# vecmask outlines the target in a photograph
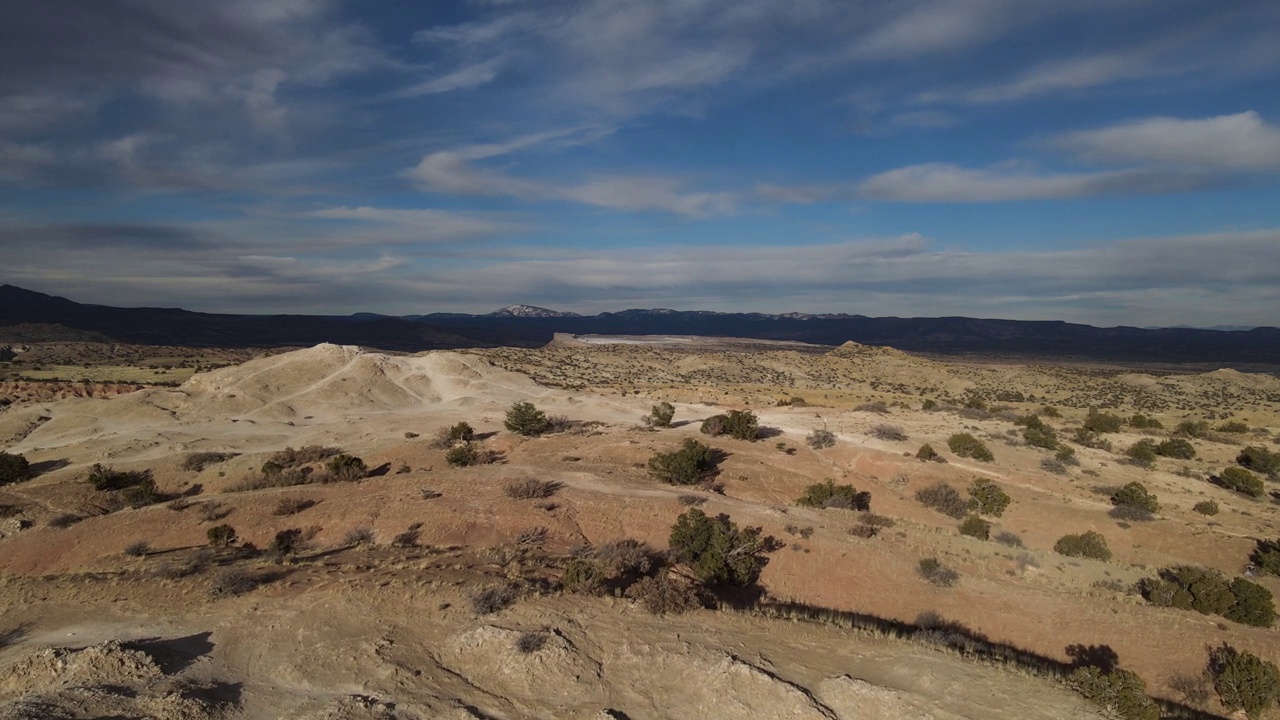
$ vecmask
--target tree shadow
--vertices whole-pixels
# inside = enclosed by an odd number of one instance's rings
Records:
[[[71,462],[67,459],[59,459],[55,460],[48,460],[30,464],[28,467],[28,479],[34,479],[42,475],[70,466]]]
[[[1068,657],[1072,659],[1072,668],[1089,667],[1095,667],[1109,673],[1115,670],[1119,663],[1119,656],[1109,645],[1093,645],[1073,644],[1066,647],[1065,651]]]
[[[489,431],[491,432],[480,433],[476,433],[472,436],[474,441],[482,441],[496,436],[499,434],[498,431]]]
[[[761,426],[757,428],[756,436],[755,440],[761,440],[774,438],[783,435],[783,431],[779,428],[770,426]]]
[[[226,707],[239,706],[242,700],[243,690],[243,683],[235,682],[214,681],[206,685],[188,685],[183,688],[181,693],[184,698],[198,701],[204,704],[216,707]]]
[[[372,469],[367,471],[366,476],[368,478],[385,476],[389,473],[391,466],[391,462],[387,462]]]
[[[19,643],[29,635],[32,625],[28,623],[24,623],[0,632],[0,649]]]
[[[198,659],[210,653],[216,645],[209,640],[213,632],[208,631],[177,638],[146,638],[125,643],[125,648],[142,651],[150,656],[165,675],[172,675],[183,671]]]

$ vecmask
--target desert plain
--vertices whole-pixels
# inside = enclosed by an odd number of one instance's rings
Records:
[[[1165,567],[1196,565],[1280,591],[1276,577],[1246,567],[1258,542],[1278,537],[1272,482],[1255,498],[1213,482],[1248,446],[1279,450],[1280,380],[1273,375],[1204,368],[1150,368],[933,358],[851,343],[837,348],[715,339],[563,337],[544,347],[391,354],[344,345],[193,357],[166,350],[177,377],[168,385],[144,353],[115,360],[106,346],[23,347],[50,366],[84,369],[85,378],[30,378],[0,386],[0,450],[27,458],[31,478],[0,487],[0,718],[923,718],[1107,718],[1063,682],[1069,669],[1094,661],[1136,672],[1166,717],[1229,717],[1203,675],[1207,649],[1226,643],[1274,661],[1280,654],[1275,630],[1148,602],[1136,588]],[[673,523],[692,508],[760,531],[765,561],[755,584],[705,594],[701,608],[655,613],[615,584],[583,591],[565,582],[572,563],[628,540],[658,558],[668,549]],[[959,533],[960,519],[920,502],[919,492],[943,482],[965,496],[977,478],[995,483],[1011,500],[981,538]],[[653,476],[649,460],[690,438],[717,450],[718,466],[695,485],[674,485]],[[870,494],[867,510],[799,505],[809,486],[828,481]],[[137,503],[87,482],[95,467],[153,480],[154,496]],[[1183,423],[1195,424],[1194,457],[1134,461],[1127,448],[1176,438]],[[753,412],[761,429],[754,441],[700,433],[705,418],[732,410]],[[465,421],[484,462],[455,467],[437,433]],[[553,431],[522,437],[503,423],[513,405],[525,401],[558,421]],[[1116,515],[1115,490],[1136,480],[1159,500],[1150,517]],[[1106,561],[1055,553],[1060,537],[1091,531],[1103,536],[1112,556]],[[953,452],[948,441],[961,432],[979,440],[994,457],[986,461]],[[326,462],[336,453],[361,459],[360,473],[326,479]],[[1051,428],[1060,452],[1027,441],[1029,415]],[[1093,412],[1125,420],[1115,431],[1077,435]],[[926,558],[953,572],[950,582],[932,582],[920,569]],[[661,402],[675,409],[669,428],[643,420]],[[543,484],[538,497],[521,497],[509,488],[532,479]],[[280,459],[284,449],[332,449],[313,458]],[[288,553],[266,552],[289,530],[298,530]],[[234,541],[212,543],[211,527],[232,527]],[[491,607],[477,600],[488,590],[505,596]],[[690,569],[673,562],[671,577],[689,580]],[[821,430],[835,443],[811,442]],[[926,443],[939,457],[919,458]]]

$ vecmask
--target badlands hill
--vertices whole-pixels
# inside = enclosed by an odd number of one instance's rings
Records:
[[[0,448],[30,460],[36,477],[0,488],[0,718],[741,718],[1094,718],[1100,711],[1053,679],[1076,663],[1105,661],[1138,672],[1170,717],[1226,717],[1201,678],[1206,646],[1224,642],[1274,660],[1280,652],[1273,630],[1147,603],[1131,586],[1165,566],[1191,564],[1239,577],[1257,538],[1276,537],[1273,505],[1209,483],[1247,444],[1273,448],[1280,417],[1280,379],[1231,371],[1184,375],[1104,369],[942,363],[889,349],[847,345],[829,352],[564,343],[538,350],[500,349],[393,356],[327,344],[195,374],[183,384],[106,397],[26,398],[0,411]],[[726,596],[719,608],[656,616],[626,597],[562,592],[569,561],[625,538],[665,550],[673,521],[691,505],[774,537],[755,597]],[[963,492],[976,477],[996,482],[1013,500],[986,540],[959,535],[956,520],[919,503],[916,492],[941,480]],[[366,477],[284,486],[261,481],[263,464],[287,447],[330,446],[364,459]],[[645,463],[688,437],[703,440],[724,454],[715,483],[704,488],[671,486],[651,478]],[[1122,451],[1145,436],[1161,441],[1184,419],[1207,422],[1192,460],[1157,459],[1149,469],[1128,464]],[[131,508],[85,482],[93,464],[150,474],[166,501]],[[797,506],[807,487],[828,478],[867,492],[880,529],[866,537],[864,512]],[[440,427],[470,422],[492,464],[452,468],[431,440]],[[1093,448],[1066,442],[1094,405],[1126,418],[1141,411],[1166,429],[1120,427]],[[1052,465],[1053,453],[1028,444],[1013,420],[1050,405],[1059,417],[1041,416],[1074,451],[1075,464]],[[752,442],[699,434],[702,418],[742,407],[755,410],[768,438]],[[208,530],[230,524],[241,544],[267,549],[281,531],[297,527],[303,542],[283,563],[238,547],[208,550]],[[542,437],[520,437],[502,427],[506,410],[522,400],[570,422]],[[1160,511],[1148,521],[1111,517],[1110,493],[1136,479],[1159,498]],[[1054,553],[1062,534],[1101,532],[1114,555],[1108,562]],[[984,463],[949,452],[948,437],[963,430],[985,442],[995,459]],[[916,572],[921,558],[935,558],[959,574],[952,586],[930,584]],[[493,613],[477,612],[477,591],[512,587],[514,603]],[[552,482],[546,499],[513,498],[504,487],[528,478]],[[639,421],[660,400],[675,406],[675,427],[654,429]],[[813,449],[804,438],[824,427],[836,435],[834,447]],[[920,462],[915,452],[927,442],[948,462]],[[1221,509],[1211,517],[1192,509],[1207,499]]]

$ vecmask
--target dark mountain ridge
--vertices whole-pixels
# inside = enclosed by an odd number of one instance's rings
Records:
[[[0,327],[24,324],[49,324],[96,333],[129,343],[221,347],[295,346],[329,342],[403,351],[507,345],[538,346],[549,342],[555,333],[615,335],[689,335],[797,341],[835,346],[849,340],[868,345],[887,345],[914,352],[1082,361],[1157,362],[1280,367],[1280,330],[1270,327],[1233,331],[1185,328],[1097,327],[1060,321],[1020,321],[960,317],[906,318],[835,314],[777,314],[635,309],[584,316],[519,305],[486,315],[443,313],[397,317],[364,312],[342,317],[294,315],[240,315],[201,313],[172,308],[122,308],[84,304],[7,285],[0,287]]]

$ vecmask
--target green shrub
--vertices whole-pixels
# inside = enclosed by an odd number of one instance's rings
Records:
[[[1193,510],[1198,513],[1209,516],[1217,515],[1219,512],[1219,507],[1215,500],[1206,500],[1197,503],[1193,506]]]
[[[994,457],[988,448],[978,439],[968,433],[958,433],[951,436],[948,440],[948,448],[959,457],[974,459],[983,462],[993,461]]]
[[[1122,720],[1160,720],[1159,706],[1145,694],[1146,687],[1144,681],[1132,671],[1117,669],[1109,671],[1095,666],[1078,667],[1068,677],[1068,683],[1087,700],[1101,707]]]
[[[960,534],[984,540],[988,540],[990,536],[991,524],[981,518],[977,515],[969,515],[965,519],[959,526],[959,530]]]
[[[952,587],[959,581],[959,572],[943,564],[936,558],[921,558],[917,566],[917,573],[930,584],[941,587]]]
[[[678,485],[691,485],[699,483],[714,476],[718,462],[717,453],[708,446],[691,438],[686,438],[678,450],[662,453],[655,453],[648,462],[649,473],[660,481]]]
[[[446,463],[452,467],[467,467],[485,464],[487,453],[477,448],[475,444],[470,442],[464,442],[450,448],[445,455]]]
[[[331,458],[326,465],[328,473],[327,481],[346,482],[360,480],[367,474],[367,468],[362,458],[344,454],[340,454]]]
[[[680,515],[671,530],[669,544],[675,560],[690,567],[697,578],[705,584],[743,586],[754,583],[766,561],[763,555],[763,544],[759,529],[747,528],[741,529],[724,514],[712,518],[694,507]]]
[[[944,482],[940,481],[932,485],[917,491],[916,498],[920,503],[943,514],[956,519],[963,518],[969,511],[969,504],[956,489]]]
[[[834,480],[829,479],[823,483],[814,484],[807,487],[804,495],[795,501],[798,505],[823,508],[836,508],[863,511],[870,511],[870,493],[865,491],[859,492],[851,485],[836,485]]]
[[[128,507],[139,508],[161,502],[167,499],[164,495],[159,492],[155,482],[152,478],[148,477],[142,481],[125,489],[120,492],[120,498]]]
[[[151,479],[151,474],[150,470],[142,471],[118,471],[111,467],[105,467],[100,464],[94,464],[89,470],[87,481],[96,491],[116,491],[141,484]]]
[[[1255,541],[1255,548],[1250,557],[1252,562],[1258,566],[1261,571],[1280,577],[1280,539],[1272,540],[1259,540]]]
[[[312,445],[314,446],[305,446],[296,450],[290,447],[284,449],[273,454],[268,461],[280,468],[288,468],[320,462],[343,452],[340,448]]]
[[[237,539],[237,534],[234,528],[229,525],[225,524],[211,527],[207,531],[207,538],[209,545],[216,547],[227,547],[234,544]]]
[[[1128,421],[1129,426],[1136,429],[1163,429],[1163,425],[1159,420],[1140,414],[1134,414]]]
[[[1109,441],[1104,438],[1097,432],[1082,427],[1076,429],[1071,439],[1081,446],[1096,449],[1104,450],[1109,452],[1112,446]]]
[[[1193,459],[1196,455],[1196,451],[1193,445],[1185,439],[1181,438],[1170,438],[1159,443],[1155,448],[1155,453],[1160,456],[1178,459]]]
[[[1000,517],[1011,502],[1011,498],[991,480],[983,478],[976,478],[969,487],[970,500],[968,506],[978,514]]]
[[[551,422],[544,413],[529,402],[515,402],[508,411],[504,422],[505,429],[523,436],[536,436],[547,432],[551,427]]]
[[[1230,591],[1234,598],[1233,604],[1222,614],[1228,619],[1242,624],[1259,627],[1271,627],[1276,617],[1272,593],[1264,587],[1243,578],[1236,578],[1231,581]]]
[[[297,528],[278,531],[266,550],[270,557],[279,562],[295,554],[301,549],[303,541],[303,531]]]
[[[926,462],[946,462],[944,457],[935,451],[930,444],[926,443],[920,447],[916,454],[917,459]]]
[[[1120,432],[1124,423],[1124,419],[1117,415],[1098,411],[1095,407],[1090,409],[1083,423],[1083,428],[1088,431],[1100,434]]]
[[[835,434],[824,428],[814,430],[806,436],[806,443],[815,450],[833,447],[836,443],[836,439]]]
[[[1248,446],[1237,456],[1236,461],[1243,468],[1275,478],[1280,472],[1280,452],[1273,452],[1259,446]]]
[[[1022,434],[1025,441],[1030,445],[1050,450],[1056,450],[1059,444],[1054,429],[1045,423],[1035,413],[1018,418],[1014,423],[1025,428]]]
[[[927,399],[923,401],[921,409],[924,411],[931,411],[937,409],[938,404],[935,400],[931,399]]]
[[[1243,624],[1268,627],[1275,621],[1275,610],[1270,590],[1241,577],[1228,581],[1219,571],[1191,566],[1175,566],[1161,570],[1158,579],[1145,579],[1138,585],[1142,595],[1154,605],[1195,611],[1205,614],[1215,614]]]
[[[1059,446],[1056,434],[1051,428],[1047,427],[1043,429],[1031,428],[1024,429],[1022,434],[1024,439],[1029,445],[1049,450],[1056,450]]]
[[[1264,496],[1265,490],[1263,481],[1248,471],[1238,467],[1228,467],[1217,476],[1210,480],[1220,486],[1255,498]]]
[[[1088,531],[1082,534],[1068,534],[1059,539],[1055,544],[1053,549],[1057,553],[1065,556],[1090,558],[1105,561],[1110,560],[1112,555],[1103,536],[1095,531]]]
[[[1184,420],[1176,426],[1175,431],[1178,434],[1187,437],[1199,439],[1206,437],[1209,432],[1209,426],[1207,422],[1201,421]]]
[[[700,432],[713,436],[726,435],[741,440],[756,440],[759,431],[758,420],[754,413],[750,411],[731,410],[727,413],[716,415],[708,418],[701,424]]]
[[[1280,696],[1280,671],[1274,663],[1264,660],[1250,653],[1239,651],[1224,642],[1222,646],[1210,650],[1207,671],[1222,705],[1230,711],[1244,710],[1251,719],[1258,719]]]
[[[605,589],[606,577],[596,562],[580,558],[571,560],[566,564],[561,581],[563,588],[569,592],[591,595],[601,595]]]
[[[460,443],[469,443],[475,439],[475,432],[471,425],[464,421],[449,427],[443,427],[438,430],[431,446],[437,449],[449,449]]]
[[[30,476],[30,466],[25,457],[19,454],[13,454],[6,452],[0,452],[0,486],[25,480]]]
[[[673,405],[667,402],[660,402],[659,404],[652,406],[651,413],[647,416],[647,423],[656,427],[670,427],[674,417],[675,409]]]
[[[1246,423],[1239,421],[1228,421],[1219,425],[1216,429],[1219,432],[1231,434],[1243,434],[1249,432],[1249,427]]]
[[[1150,513],[1156,513],[1160,510],[1157,498],[1152,494],[1140,482],[1130,482],[1119,489],[1110,498],[1112,504],[1117,507],[1124,506],[1137,508]]]
[[[1136,442],[1125,450],[1125,455],[1134,465],[1148,469],[1152,468],[1155,464],[1157,458],[1156,447],[1155,443],[1149,439],[1143,439]]]
[[[1061,418],[1061,413],[1056,407],[1047,405],[1040,408],[1040,414],[1041,414],[1047,417],[1056,418]]]

